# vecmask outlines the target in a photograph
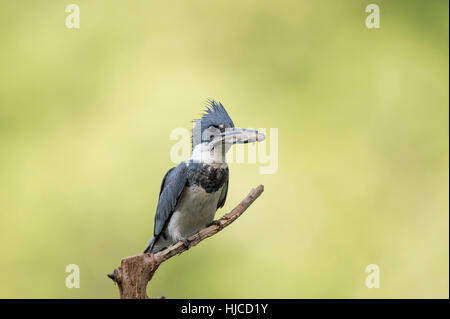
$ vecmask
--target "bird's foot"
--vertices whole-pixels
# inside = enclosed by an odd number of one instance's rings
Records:
[[[221,221],[222,220],[214,220],[210,222],[207,226],[208,227],[214,225],[218,226],[219,229],[223,228]]]
[[[189,249],[191,244],[188,238],[180,238],[181,243],[182,242],[186,249],[187,250]]]

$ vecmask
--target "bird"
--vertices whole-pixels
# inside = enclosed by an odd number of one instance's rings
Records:
[[[214,218],[216,211],[224,206],[227,196],[229,185],[229,170],[225,156],[233,144],[259,142],[265,140],[265,134],[252,129],[236,128],[222,103],[214,100],[208,100],[204,111],[200,119],[194,120],[195,124],[193,129],[192,144],[192,154],[189,159],[168,170],[162,179],[154,221],[153,237],[149,241],[144,253],[157,253],[176,243],[181,241],[188,250],[190,243],[188,238],[202,229],[212,224],[219,224]]]

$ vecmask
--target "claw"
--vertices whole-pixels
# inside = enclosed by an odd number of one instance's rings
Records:
[[[212,222],[208,224],[207,227],[214,225],[219,226],[217,227],[222,228],[222,225],[220,220],[212,220],[214,221],[210,221]]]
[[[190,247],[190,241],[186,238],[181,238],[180,241],[182,242],[186,249],[187,251]]]

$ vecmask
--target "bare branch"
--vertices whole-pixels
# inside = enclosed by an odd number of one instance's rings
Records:
[[[140,299],[149,298],[146,294],[146,288],[148,283],[151,279],[161,263],[178,254],[184,253],[187,249],[181,241],[155,254],[140,254],[122,259],[121,265],[107,276],[119,285],[120,298],[136,298]],[[263,185],[259,185],[248,194],[232,211],[225,215],[214,223],[188,238],[191,247],[195,246],[203,240],[214,235],[229,225],[234,221],[260,196],[264,189]]]

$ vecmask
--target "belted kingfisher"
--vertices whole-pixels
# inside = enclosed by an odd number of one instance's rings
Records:
[[[156,253],[179,241],[189,248],[189,242],[187,238],[212,223],[217,209],[223,207],[227,196],[229,177],[229,172],[225,157],[227,151],[236,143],[250,143],[265,140],[265,135],[255,130],[235,128],[233,122],[222,104],[213,100],[209,100],[205,111],[201,119],[195,121],[192,143],[192,154],[191,158],[170,169],[165,175],[161,184],[154,223],[154,234],[143,253]]]

